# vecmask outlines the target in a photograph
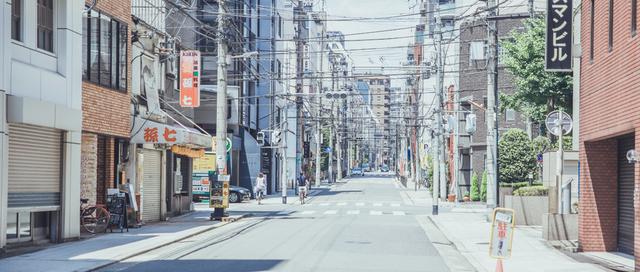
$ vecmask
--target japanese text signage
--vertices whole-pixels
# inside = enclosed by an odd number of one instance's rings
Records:
[[[491,228],[490,253],[490,257],[498,259],[505,259],[510,257],[511,253],[513,238],[513,233],[515,225],[514,211],[512,209],[496,208],[493,212],[493,219]]]
[[[201,68],[200,51],[190,50],[188,51],[181,51],[180,66],[180,107],[200,107],[200,72]]]
[[[545,70],[550,71],[554,71],[565,72],[572,71],[572,14],[573,9],[572,4],[572,0],[547,0],[546,39],[545,66]]]

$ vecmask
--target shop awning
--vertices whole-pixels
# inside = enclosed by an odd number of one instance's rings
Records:
[[[181,127],[173,126],[146,119],[135,117],[130,142],[136,144],[161,144],[185,146],[192,148],[211,148],[212,142],[212,137],[192,130]]]

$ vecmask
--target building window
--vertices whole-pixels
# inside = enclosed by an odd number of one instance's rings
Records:
[[[505,117],[506,121],[514,121],[516,120],[515,111],[516,110],[510,109],[506,109],[505,113]]]
[[[590,3],[590,51],[589,53],[590,61],[594,61],[594,16],[595,10],[594,6],[595,4],[595,0],[591,0]]]
[[[632,36],[635,36],[637,31],[637,0],[631,0],[631,32]]]
[[[11,35],[12,39],[19,41],[21,41],[21,26],[22,4],[21,0],[13,0],[11,1],[12,5],[12,10],[11,31]]]
[[[128,26],[122,23],[96,11],[90,11],[83,19],[83,79],[103,86],[115,89],[123,90],[127,90],[127,54]]]
[[[53,52],[53,0],[37,0],[37,47],[46,51]]]
[[[484,41],[472,41],[471,43],[470,41],[469,52],[469,64],[472,65],[474,60],[484,60],[485,56],[486,46]]]
[[[609,51],[612,51],[613,47],[613,19],[614,13],[613,9],[614,7],[613,0],[609,0],[609,14],[608,31],[608,35]]]

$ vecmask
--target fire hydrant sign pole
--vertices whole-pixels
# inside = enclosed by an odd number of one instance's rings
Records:
[[[490,244],[489,251],[490,257],[497,259],[496,271],[503,271],[503,266],[502,261],[511,257],[513,235],[515,226],[514,209],[496,208],[493,212],[493,218],[491,227]]]

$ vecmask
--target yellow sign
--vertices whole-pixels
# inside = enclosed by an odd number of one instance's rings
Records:
[[[222,204],[223,208],[229,208],[229,181],[224,181],[222,190],[223,192],[223,199]]]
[[[204,156],[197,158],[194,159],[193,164],[193,171],[196,172],[202,172],[215,171],[216,169],[216,159],[215,154],[207,153]]]
[[[171,151],[176,154],[186,156],[193,158],[198,158],[202,157],[206,154],[205,153],[204,149],[194,149],[186,147],[180,146],[175,146],[175,145],[171,147]]]

